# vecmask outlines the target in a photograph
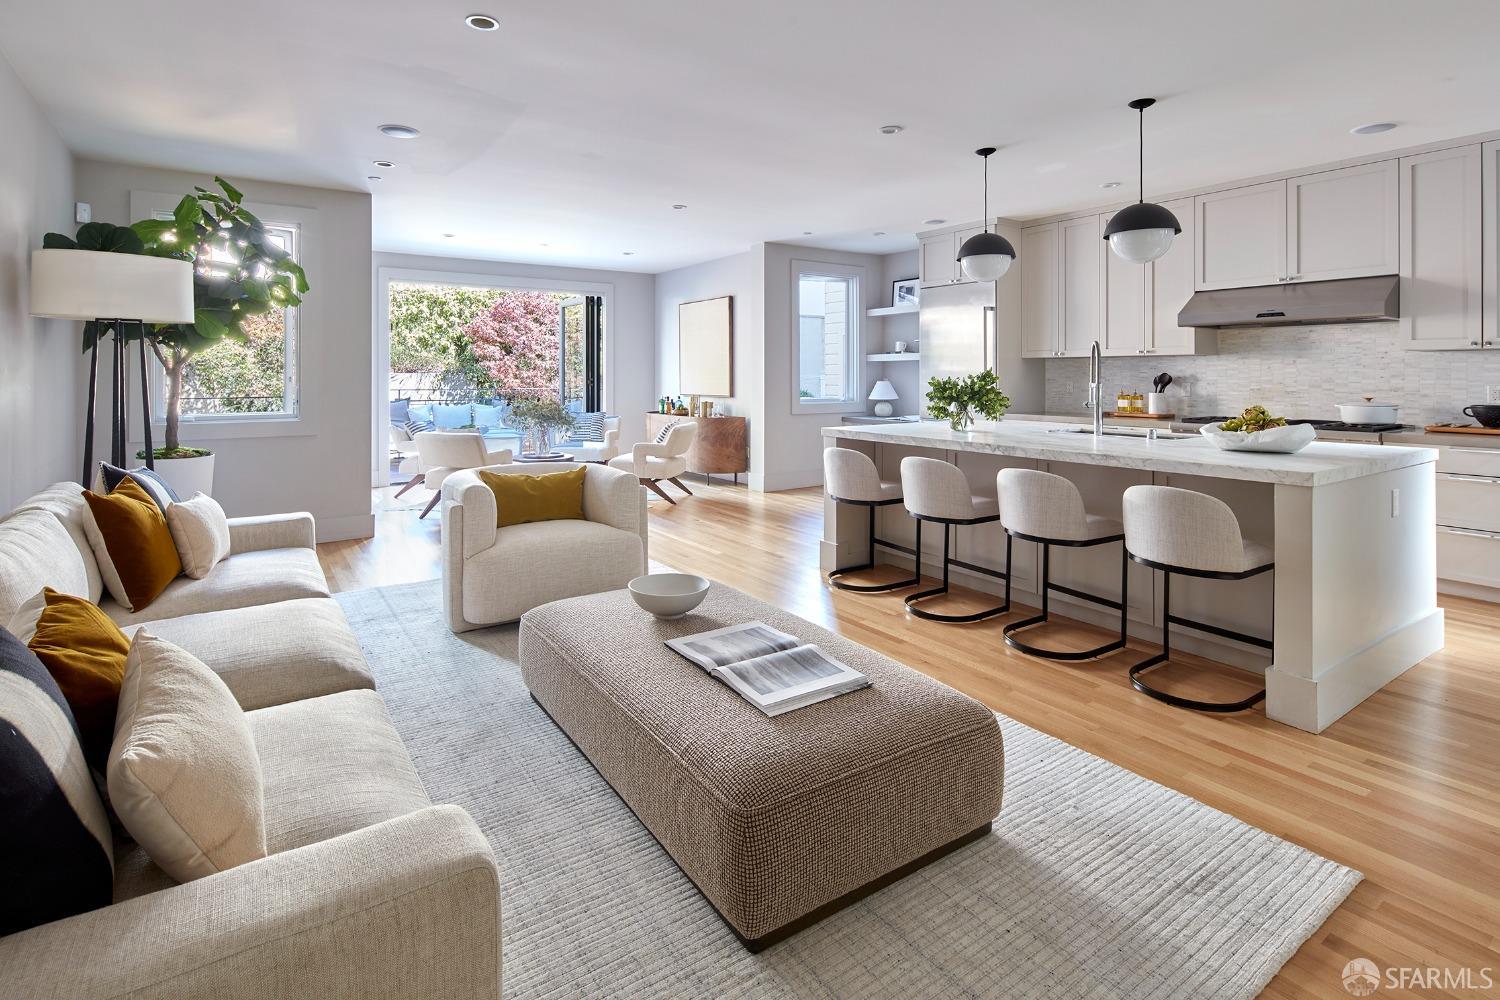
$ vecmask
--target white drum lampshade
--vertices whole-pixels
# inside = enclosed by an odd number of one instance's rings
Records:
[[[191,262],[134,254],[66,249],[33,250],[30,284],[30,311],[33,316],[81,320],[120,319],[153,323],[186,323],[194,320],[193,273]]]
[[[893,409],[891,402],[900,398],[891,381],[882,379],[876,382],[868,399],[876,402],[874,409],[876,415],[882,417],[888,417],[892,415]]]

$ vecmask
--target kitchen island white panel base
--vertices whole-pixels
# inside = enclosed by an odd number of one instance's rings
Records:
[[[1268,718],[1314,733],[1321,732],[1375,692],[1422,660],[1442,649],[1444,644],[1444,611],[1438,607],[1414,622],[1392,632],[1379,641],[1325,670],[1315,679],[1306,678],[1274,666],[1265,675],[1267,694],[1265,705]]]
[[[1254,635],[1275,635],[1274,667],[1262,649],[1185,629],[1173,629],[1172,647],[1265,675],[1268,718],[1317,733],[1402,672],[1443,647],[1443,615],[1436,605],[1434,450],[1317,444],[1300,456],[1222,455],[1200,440],[1090,440],[1088,435],[1050,434],[1045,426],[1030,423],[961,435],[933,425],[897,429],[826,428],[828,445],[854,448],[871,455],[884,478],[897,479],[902,456],[919,453],[953,462],[966,472],[974,493],[993,495],[995,472],[1003,466],[1032,467],[1062,475],[1077,483],[1091,512],[1117,518],[1124,488],[1142,481],[1191,489],[1217,496],[1233,509],[1247,537],[1274,547],[1275,572],[1240,582],[1185,578],[1174,590],[1173,614]],[[866,514],[827,503],[820,561],[825,571],[866,561]],[[1119,549],[1103,545],[1080,559],[1054,558],[1054,580],[1105,597],[1119,597]],[[1129,631],[1135,637],[1160,643],[1161,576],[1131,564]],[[997,524],[961,530],[954,557],[1002,569],[1004,537]],[[1033,608],[1039,601],[1039,546],[1016,543],[1012,599]],[[1053,594],[1057,613],[1112,631],[1119,620],[1105,608]],[[913,522],[898,505],[880,512],[879,537],[911,547]],[[1000,593],[1004,582],[953,568],[954,583],[988,593]],[[940,574],[941,535],[923,538],[923,574]],[[1139,654],[1129,651],[1084,664],[1084,669],[1125,669]],[[910,568],[913,560],[901,552],[880,550],[875,561]]]

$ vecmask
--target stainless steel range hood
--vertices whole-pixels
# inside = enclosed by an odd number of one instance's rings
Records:
[[[1184,327],[1262,327],[1387,321],[1399,319],[1399,278],[1395,275],[1315,282],[1295,283],[1196,292],[1178,315],[1178,325]]]

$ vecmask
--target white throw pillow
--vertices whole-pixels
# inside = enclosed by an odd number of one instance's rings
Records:
[[[126,664],[106,776],[111,804],[125,827],[158,866],[182,883],[266,857],[262,772],[248,720],[224,682],[204,664],[180,648],[142,630],[136,632]]]
[[[166,519],[185,574],[191,578],[200,579],[206,576],[216,564],[229,554],[231,543],[225,512],[213,498],[200,492],[189,499],[171,504],[166,511]]]

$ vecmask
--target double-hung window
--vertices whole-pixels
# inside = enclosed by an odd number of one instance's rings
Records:
[[[861,268],[810,261],[793,261],[794,358],[793,412],[841,411],[862,408],[861,323],[862,315]]]

